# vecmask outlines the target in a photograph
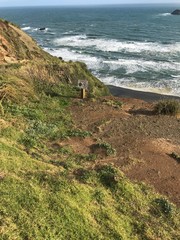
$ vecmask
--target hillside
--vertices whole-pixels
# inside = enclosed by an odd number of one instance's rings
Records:
[[[103,97],[108,94],[108,89],[88,71],[84,63],[72,62],[67,62],[51,56],[40,49],[32,39],[11,23],[0,20],[0,37],[1,41],[0,50],[1,57],[0,74],[0,240],[28,240],[32,239],[45,240],[83,239],[154,240],[161,239],[165,240],[178,239],[180,222],[179,216],[178,199],[179,189],[175,187],[178,182],[176,171],[172,177],[172,181],[168,183],[167,192],[165,188],[157,189],[162,179],[166,181],[167,176],[163,171],[163,159],[170,170],[175,172],[179,167],[178,163],[174,158],[165,155],[175,152],[179,155],[179,121],[176,116],[154,116],[151,104],[132,99],[121,99],[113,97]],[[89,83],[88,99],[83,101],[79,97],[80,93],[76,86],[79,79],[87,79]],[[143,178],[149,164],[153,162],[154,157],[159,158],[162,178],[154,177],[160,170],[151,164],[149,178]],[[169,144],[170,148],[163,150],[164,143]],[[150,146],[150,140],[154,140],[154,145]],[[167,133],[162,127],[168,128]],[[157,148],[160,142],[162,148]],[[157,151],[152,148],[155,144]],[[156,180],[151,182],[151,177]],[[135,179],[140,181],[135,183]]]

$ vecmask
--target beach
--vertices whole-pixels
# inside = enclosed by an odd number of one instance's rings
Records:
[[[108,85],[109,90],[112,95],[118,97],[129,98],[140,99],[148,102],[152,102],[161,100],[166,99],[173,99],[180,100],[180,97],[171,95],[157,94],[158,93],[146,92],[140,91],[128,89],[120,87],[117,87],[112,85]]]

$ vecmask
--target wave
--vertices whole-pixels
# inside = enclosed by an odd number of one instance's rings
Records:
[[[104,60],[103,58],[89,55],[90,54],[85,54],[80,51],[70,50],[68,48],[56,49],[50,49],[46,48],[45,50],[54,56],[61,57],[66,61],[72,60],[75,61],[81,61],[85,62],[90,69],[104,69],[112,71],[120,69],[124,69],[126,73],[124,74],[130,74],[138,72],[160,72],[166,71],[164,72],[171,71],[176,71],[176,72],[180,70],[180,63],[178,62],[165,62],[149,61],[142,59],[128,59],[108,60]]]
[[[171,75],[171,77],[175,78],[179,78],[180,80],[180,75]]]
[[[110,70],[116,70],[120,68],[122,68],[126,69],[126,73],[129,74],[137,72],[147,72],[151,71],[155,72],[170,71],[179,71],[180,67],[180,63],[178,62],[163,62],[151,61],[147,61],[143,59],[120,59],[116,61],[104,61],[104,64],[106,64],[109,66]]]
[[[75,36],[68,36],[60,38],[55,39],[52,43],[56,46],[75,47],[77,47],[83,49],[89,47],[93,48],[96,50],[98,50],[106,52],[122,52],[139,53],[143,52],[156,53],[163,53],[161,54],[167,53],[171,54],[180,53],[180,42],[178,42],[170,44],[164,44],[156,42],[145,42],[125,41],[121,41],[109,39],[101,39],[103,38],[96,39],[92,39],[87,37],[87,35],[77,35]]]
[[[20,28],[24,31],[26,31],[31,29],[31,27],[29,26],[27,27]]]
[[[170,16],[172,14],[170,13],[160,13],[162,14],[158,14],[158,16]]]
[[[72,50],[64,49],[53,49],[45,48],[43,49],[52,55],[57,57],[61,57],[66,61],[71,61],[69,60],[76,61],[81,61],[87,64],[87,65],[90,69],[97,70],[102,66],[102,60],[97,58],[98,57],[91,56],[87,54],[82,54],[81,52],[77,52]]]

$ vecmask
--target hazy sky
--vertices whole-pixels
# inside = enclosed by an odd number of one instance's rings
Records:
[[[83,5],[102,4],[124,4],[143,3],[171,3],[172,5],[172,2],[180,4],[180,0],[88,0],[90,1],[84,0],[0,0],[0,5],[1,7],[6,6],[26,6],[49,5]]]

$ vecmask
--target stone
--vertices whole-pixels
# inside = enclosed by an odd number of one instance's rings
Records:
[[[175,10],[170,14],[175,15],[180,15],[180,9],[177,9]]]

